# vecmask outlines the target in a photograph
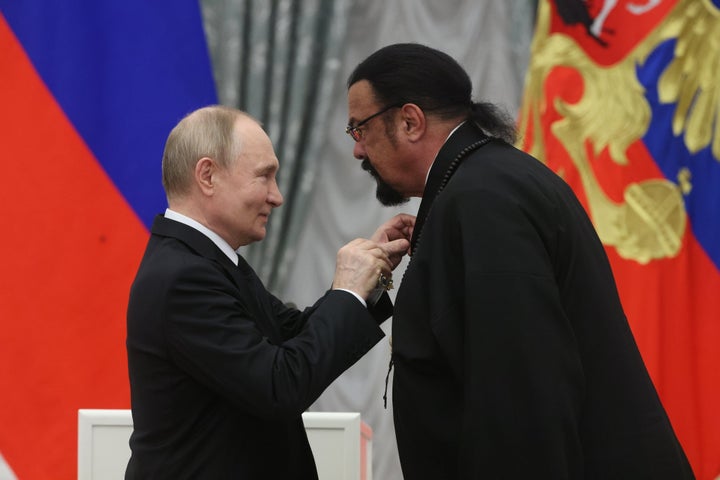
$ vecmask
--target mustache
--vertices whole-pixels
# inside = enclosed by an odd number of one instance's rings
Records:
[[[371,164],[368,158],[364,158],[361,163],[361,168],[369,173],[375,180],[377,185],[376,196],[380,203],[386,206],[397,206],[408,202],[410,200],[385,182],[375,168]]]
[[[367,157],[362,160],[361,164],[361,168],[366,171],[369,172],[372,177],[376,179],[380,179],[380,176],[376,169],[374,168],[370,162]]]

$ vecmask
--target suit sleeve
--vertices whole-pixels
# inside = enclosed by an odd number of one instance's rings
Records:
[[[301,331],[310,315],[314,312],[318,305],[324,298],[319,299],[315,305],[306,309],[302,312],[284,303],[276,297],[271,295],[271,300],[277,321],[280,327],[281,333],[284,339],[290,339],[296,335]],[[392,302],[388,294],[385,292],[374,306],[368,306],[367,309],[378,325],[381,324],[392,315],[393,307]],[[329,290],[326,295],[330,292]]]
[[[173,282],[167,297],[166,317],[163,322],[169,354],[180,367],[196,380],[251,414],[266,418],[296,417],[309,407],[332,381],[355,362],[384,336],[372,315],[350,294],[339,291],[329,291],[303,316],[293,309],[282,306],[277,312],[283,319],[258,319],[253,308],[242,301],[236,286],[213,264],[199,262],[183,269]],[[258,327],[258,321],[286,321],[286,328],[296,322],[297,333],[278,344],[271,343]]]
[[[455,368],[454,373],[463,386],[465,404],[459,459],[462,478],[480,478],[481,473],[494,472],[510,478],[539,475],[544,478],[566,478],[568,474],[566,459],[581,456],[578,420],[584,382],[578,349],[569,320],[564,312],[554,276],[551,254],[555,240],[551,226],[557,223],[550,213],[522,206],[512,199],[484,191],[459,194],[447,204],[444,227],[451,244],[443,249],[442,259],[433,264],[439,278],[453,278],[452,286],[445,296],[452,299],[449,308],[463,324],[447,327],[439,324],[435,326],[439,341],[443,343],[443,328],[457,328],[463,347],[460,351],[451,344],[442,345]]]

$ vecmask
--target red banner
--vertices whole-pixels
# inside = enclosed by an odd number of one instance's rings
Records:
[[[720,244],[720,83],[716,80],[720,65],[720,8],[717,0],[578,1],[541,0],[520,121],[521,146],[551,167],[571,185],[589,213],[611,261],[623,305],[645,361],[665,407],[698,479],[713,480],[720,474]]]

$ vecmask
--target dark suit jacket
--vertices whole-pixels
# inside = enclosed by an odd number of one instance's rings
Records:
[[[337,376],[354,363],[384,336],[378,324],[392,313],[389,299],[386,295],[371,314],[356,298],[344,291],[330,291],[304,313],[288,307],[266,290],[255,273],[241,257],[238,268],[204,234],[183,224],[158,216],[130,293],[127,317],[127,345],[134,429],[130,442],[132,453],[125,479],[270,479],[274,478],[317,479],[316,469],[300,415]]]
[[[503,142],[492,141],[464,158],[444,189],[434,197],[450,163],[464,148],[485,137],[471,123],[460,127],[442,148],[430,173],[414,232],[419,237],[396,297],[393,321],[393,357],[395,365],[393,392],[396,435],[405,479],[632,479],[675,480],[692,478],[692,472],[643,363],[621,305],[605,250],[584,210],[567,184],[539,161]]]

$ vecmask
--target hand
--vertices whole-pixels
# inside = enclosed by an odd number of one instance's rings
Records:
[[[392,265],[391,269],[394,270],[400,262],[405,253],[409,253],[409,247],[414,228],[416,217],[408,214],[398,214],[380,226],[370,239],[379,243],[385,243],[399,239],[406,239],[408,242],[408,248],[401,252],[393,254],[389,256]]]
[[[381,273],[390,278],[390,273],[394,267],[391,258],[402,255],[409,247],[409,241],[403,237],[382,243],[364,239],[356,239],[344,246],[338,251],[335,275],[333,282],[333,288],[350,290],[356,293],[362,298],[367,299],[371,291],[377,286],[378,278]]]

